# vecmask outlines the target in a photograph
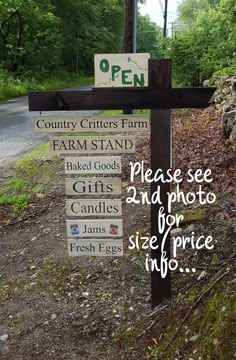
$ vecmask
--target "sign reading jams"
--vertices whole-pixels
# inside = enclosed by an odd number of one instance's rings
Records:
[[[100,238],[101,237],[110,237],[117,238],[122,237],[123,233],[123,220],[119,219],[115,220],[111,219],[107,219],[99,220],[67,220],[67,233],[68,237],[82,238],[95,236]]]

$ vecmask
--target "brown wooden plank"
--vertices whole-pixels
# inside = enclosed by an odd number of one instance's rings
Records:
[[[171,166],[170,159],[171,153],[171,110],[151,110],[151,167],[153,174],[160,168],[164,174]],[[152,308],[154,308],[162,302],[162,301],[171,297],[171,281],[170,270],[165,278],[161,278],[161,273],[157,271],[151,271],[151,294]],[[171,88],[171,60],[151,60],[149,63],[150,84],[158,88],[162,87]],[[159,233],[158,224],[158,213],[161,205],[157,204],[151,204],[151,235],[157,237],[157,243],[160,247],[156,250],[151,250],[151,258],[157,261],[158,267],[160,267],[161,251],[161,246],[164,235]],[[157,186],[160,185],[160,196],[166,215],[167,213],[167,192],[170,191],[170,184],[166,183],[157,183],[153,182],[151,185],[151,194],[157,190]],[[166,252],[166,258],[170,259],[170,236],[167,236],[164,249]]]
[[[98,91],[61,91],[33,92],[29,93],[29,111],[47,111],[70,110],[94,110],[117,109],[122,109],[126,108],[135,109],[163,109],[186,108],[201,108],[206,107],[216,88],[194,88],[160,89],[150,88],[148,89],[119,89],[111,91],[105,89]]]

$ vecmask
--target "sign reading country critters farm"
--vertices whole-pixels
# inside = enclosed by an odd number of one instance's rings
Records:
[[[61,154],[72,154],[70,153],[81,154],[106,153],[108,154],[121,153],[135,153],[135,137],[123,136],[112,137],[108,136],[92,137],[85,136],[87,137],[78,136],[76,137],[70,136],[62,137],[50,137],[50,144],[51,150]]]
[[[40,115],[42,116],[34,117],[34,126],[35,132],[79,132],[88,132],[92,131],[97,132],[107,132],[111,133],[118,132],[134,132],[149,131],[150,127],[149,120],[149,116],[145,115],[115,115],[111,117],[109,116],[44,116]]]
[[[148,61],[151,55],[147,53],[135,53],[133,54],[101,54],[95,55],[94,61],[95,71],[95,86],[98,87],[148,87]]]

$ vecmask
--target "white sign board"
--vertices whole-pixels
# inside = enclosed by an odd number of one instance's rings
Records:
[[[66,210],[67,216],[87,217],[92,216],[122,216],[122,204],[121,199],[66,199]]]
[[[101,54],[95,55],[94,61],[95,75],[95,87],[143,87],[148,86],[148,61],[150,58],[150,54],[146,53],[131,53],[129,54]]]
[[[71,256],[123,256],[123,240],[118,239],[114,240],[101,240],[97,239],[87,240],[80,240],[68,239],[68,255]]]
[[[104,195],[119,195],[122,193],[121,182],[121,178],[115,177],[105,177],[93,178],[82,177],[78,178],[67,178],[65,182],[66,195],[71,196],[80,195],[95,195],[99,196]]]
[[[65,173],[68,174],[78,174],[76,175],[85,174],[121,174],[121,157],[110,156],[112,157],[65,157]]]
[[[79,238],[108,237],[118,238],[123,236],[123,220],[119,219],[120,220],[106,219],[104,220],[67,220],[67,234],[69,238],[72,237]]]
[[[108,154],[121,153],[135,153],[135,137],[123,136],[116,136],[112,137],[110,136],[90,137],[86,136],[86,137],[79,136],[75,137],[71,136],[62,137],[54,137],[50,138],[50,146],[52,151],[62,154],[93,154],[104,153]]]
[[[45,116],[41,115],[43,116],[34,117],[34,126],[35,132],[46,132],[50,133],[71,132],[69,133],[78,132],[82,133],[85,132],[100,132],[104,133],[125,132],[133,132],[150,131],[150,125],[149,116],[145,115],[124,115],[104,116]]]

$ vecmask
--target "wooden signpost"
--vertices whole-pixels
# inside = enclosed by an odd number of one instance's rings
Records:
[[[140,59],[136,63],[135,68],[140,67],[140,73],[135,73],[134,68],[128,68],[129,61],[129,53],[119,64],[119,58],[124,55],[118,54],[114,61],[107,55],[100,55],[95,58],[95,67],[103,76],[95,82],[98,87],[88,91],[63,91],[33,92],[29,94],[29,110],[34,111],[83,110],[124,109],[151,109],[151,165],[153,174],[158,169],[162,169],[163,173],[172,166],[171,157],[171,108],[202,108],[207,106],[216,88],[171,88],[171,60],[149,60],[148,68],[149,82],[146,81]],[[69,238],[80,236],[81,232],[87,237],[99,237],[114,236],[109,232],[118,233],[122,237],[122,220],[114,220],[71,220],[67,221],[67,230]],[[105,171],[95,169],[95,159],[85,163],[84,158],[66,158],[65,163],[66,174],[107,173],[111,173],[104,164],[114,164],[114,173],[121,173],[121,166],[115,166],[112,158],[102,159]],[[170,273],[163,279],[158,271],[151,271],[151,287],[152,307],[157,306],[162,301],[171,297],[171,290]],[[157,237],[157,243],[161,245],[162,237],[158,232],[157,216],[160,205],[152,203],[151,210],[151,235]],[[169,189],[169,184],[161,184],[161,199],[167,215],[167,193]],[[65,151],[62,139],[58,138],[54,142],[54,150]],[[168,260],[170,257],[170,236],[165,241],[165,249]],[[87,252],[99,253],[97,245],[93,245],[91,240]],[[70,251],[74,256],[76,251],[83,252],[82,247],[77,250],[75,241],[72,246],[69,240],[71,246]],[[157,250],[152,250],[151,254],[153,259],[160,259],[161,253]],[[152,183],[151,192],[155,191],[158,184]],[[122,149],[127,152],[129,146],[123,145]],[[125,138],[130,140],[129,145],[134,142],[131,138]],[[136,61],[132,56],[132,65]],[[123,88],[114,88],[118,84]],[[118,148],[113,142],[115,148],[115,153]],[[64,146],[68,149],[68,141]],[[134,152],[134,146],[129,148]],[[85,246],[84,240],[80,245]],[[93,233],[88,232],[89,228]]]

